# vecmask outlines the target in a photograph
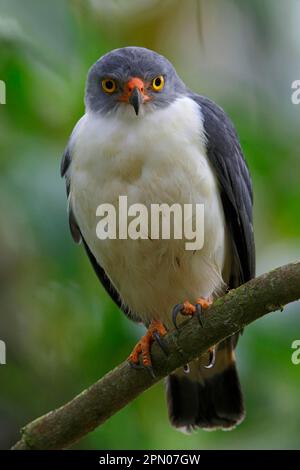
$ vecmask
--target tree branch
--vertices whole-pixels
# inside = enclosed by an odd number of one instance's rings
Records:
[[[196,318],[190,319],[181,324],[179,331],[173,331],[164,338],[170,353],[167,359],[155,342],[152,348],[152,357],[156,376],[154,380],[147,371],[132,369],[126,361],[107,374],[101,379],[63,406],[40,417],[23,428],[21,440],[14,445],[13,449],[23,450],[30,449],[59,449],[66,448],[97,427],[137,397],[141,393],[176,369],[205,352],[208,348],[229,336],[237,332],[250,323],[270,312],[280,309],[285,305],[300,298],[300,262],[284,266],[248,282],[217,300],[206,312],[206,321],[203,329]]]

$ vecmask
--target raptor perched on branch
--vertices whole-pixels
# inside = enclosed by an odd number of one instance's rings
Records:
[[[98,60],[89,71],[86,89],[86,112],[74,129],[62,160],[61,173],[66,179],[69,207],[70,228],[75,242],[81,241],[100,280],[109,294],[130,319],[144,323],[148,329],[128,358],[132,366],[152,369],[150,349],[154,339],[165,349],[163,335],[180,319],[187,315],[197,315],[202,325],[205,320],[205,310],[209,304],[227,290],[238,286],[252,278],[255,271],[255,254],[252,221],[252,192],[251,181],[236,133],[230,120],[221,108],[211,101],[190,91],[177,74],[171,63],[159,54],[143,48],[127,47],[112,51]],[[168,408],[172,424],[180,428],[190,429],[199,426],[205,428],[231,428],[240,422],[244,415],[243,401],[236,369],[234,350],[239,336],[235,335],[218,344],[198,359],[172,373],[168,378],[167,386]],[[149,208],[151,204],[204,204],[204,245],[200,250],[188,251],[185,247],[186,238],[154,239],[107,238],[99,240],[96,235],[96,212],[99,204],[116,204],[120,195],[127,196],[129,205],[140,203]]]

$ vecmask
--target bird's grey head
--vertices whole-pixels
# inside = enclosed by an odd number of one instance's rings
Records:
[[[126,47],[111,51],[99,59],[91,68],[88,74],[87,80],[85,101],[87,110],[103,114],[129,110],[132,115],[151,111],[157,108],[166,107],[178,97],[186,93],[186,87],[177,74],[173,66],[167,59],[153,51],[138,47]]]

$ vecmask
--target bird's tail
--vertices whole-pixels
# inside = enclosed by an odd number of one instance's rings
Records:
[[[167,397],[169,416],[172,425],[183,430],[190,431],[196,427],[200,427],[208,430],[219,429],[224,429],[228,430],[234,427],[242,421],[244,417],[244,410],[243,399],[239,380],[235,362],[234,349],[234,344],[235,340],[232,338],[224,341],[217,346],[215,365],[209,369],[204,368],[205,360],[204,356],[189,364],[187,370],[179,369],[167,378]]]

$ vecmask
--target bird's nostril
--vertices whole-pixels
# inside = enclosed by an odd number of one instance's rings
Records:
[[[136,87],[141,93],[144,93],[144,86],[142,86],[135,84],[128,84],[127,87],[129,93],[132,93]]]

